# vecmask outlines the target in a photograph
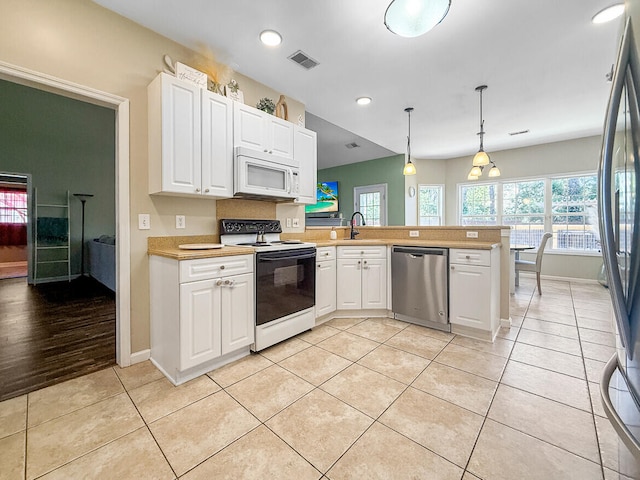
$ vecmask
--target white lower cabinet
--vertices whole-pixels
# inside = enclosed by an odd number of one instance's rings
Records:
[[[336,307],[336,251],[335,247],[318,247],[316,254],[316,287],[315,314],[316,318],[326,315],[335,311]]]
[[[494,338],[499,326],[499,308],[500,280],[499,250],[478,250],[450,249],[449,283],[449,310],[452,332],[470,335],[490,340]]]
[[[151,360],[174,384],[178,385],[212,369],[248,354],[250,345],[254,342],[254,284],[252,255],[237,256],[178,261],[163,257],[151,256],[150,263],[151,313]]]
[[[338,310],[363,309],[387,309],[387,271],[386,246],[374,246],[362,247],[338,246],[337,251],[337,290],[336,297]]]

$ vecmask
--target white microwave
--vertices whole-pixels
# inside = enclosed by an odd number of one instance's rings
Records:
[[[299,165],[294,160],[243,147],[236,147],[234,158],[234,197],[255,198],[268,197],[274,200],[292,200],[299,196]]]

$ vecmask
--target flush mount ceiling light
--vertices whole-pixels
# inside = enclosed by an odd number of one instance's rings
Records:
[[[415,109],[412,107],[408,107],[403,110],[408,113],[408,126],[407,149],[407,154],[406,152],[407,162],[405,165],[403,171],[403,175],[407,176],[408,175],[416,175],[416,170],[415,166],[411,161],[410,137],[411,131],[411,125],[410,120],[411,112]]]
[[[281,35],[277,32],[273,30],[266,30],[261,33],[259,38],[264,45],[273,47],[281,44],[282,40]]]
[[[468,175],[468,180],[477,180],[482,174],[484,166],[491,164],[492,165],[488,175],[490,177],[498,177],[501,173],[499,169],[484,150],[483,142],[484,132],[483,106],[482,99],[482,93],[487,87],[486,85],[482,85],[475,88],[475,90],[480,93],[480,131],[478,134],[480,137],[480,143],[479,150],[474,156],[471,169]]]
[[[357,104],[362,106],[370,104],[372,100],[370,97],[360,97],[356,99],[356,102]]]
[[[610,6],[596,13],[592,19],[592,23],[596,24],[600,24],[608,22],[613,20],[617,18],[623,14],[624,10],[624,4],[620,3]]]
[[[450,0],[394,0],[389,5],[385,13],[384,20],[385,26],[394,34],[404,37],[416,37],[426,33],[442,21],[448,13],[451,2]]]

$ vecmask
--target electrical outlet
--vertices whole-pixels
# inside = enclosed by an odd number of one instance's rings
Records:
[[[476,231],[467,231],[466,233],[466,237],[469,238],[478,238],[478,232]]]
[[[185,229],[186,227],[186,216],[184,215],[176,215],[175,219],[176,223],[176,229]]]
[[[138,225],[139,230],[146,230],[150,229],[150,214],[139,214],[138,217],[139,227]]]
[[[296,228],[300,226],[299,219],[300,218],[293,218],[292,221],[292,225],[295,229]]]
[[[419,231],[418,231],[413,230],[409,231],[409,236],[412,237],[419,237]]]
[[[292,218],[286,218],[286,226],[287,228],[291,228],[292,226]]]

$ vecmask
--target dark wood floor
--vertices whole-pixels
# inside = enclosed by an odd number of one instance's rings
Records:
[[[115,364],[115,321],[116,317],[115,294],[88,276],[72,281],[29,286],[24,278],[0,280],[0,401],[108,367]]]

